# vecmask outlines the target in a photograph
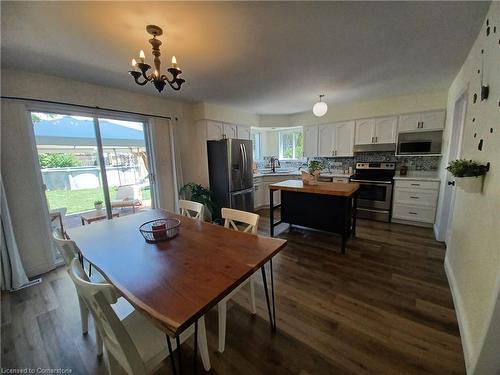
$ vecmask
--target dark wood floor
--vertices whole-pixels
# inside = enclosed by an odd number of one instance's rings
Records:
[[[213,309],[207,316],[208,338],[213,374],[465,374],[464,361],[455,313],[443,266],[445,248],[433,239],[432,229],[421,228],[359,220],[357,238],[348,242],[347,256],[339,254],[340,241],[338,237],[282,225],[283,232],[279,236],[288,240],[288,247],[274,260],[278,333],[270,334],[262,287],[257,288],[258,315],[253,317],[248,311],[247,293],[243,290],[228,307],[226,352],[217,353],[217,312]],[[106,372],[106,360],[98,361],[95,355],[93,332],[84,338],[81,334],[76,293],[66,272],[61,268],[43,276],[43,283],[16,293],[2,295],[1,344],[2,350],[1,365],[5,368],[71,368],[74,374],[100,374]],[[261,233],[267,234],[268,222],[266,212],[262,212]],[[167,361],[159,373],[169,373],[170,367]],[[191,343],[187,341],[186,355]]]

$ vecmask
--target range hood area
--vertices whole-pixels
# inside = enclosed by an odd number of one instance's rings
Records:
[[[354,145],[353,151],[356,155],[356,153],[373,152],[385,152],[383,151],[395,152],[396,150],[396,143],[379,143],[375,144],[368,144]]]

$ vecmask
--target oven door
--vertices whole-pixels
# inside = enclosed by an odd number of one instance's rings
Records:
[[[352,179],[351,182],[357,182],[360,184],[360,188],[358,191],[358,207],[363,208],[371,208],[381,210],[390,210],[391,206],[392,192],[392,182],[376,181],[372,181],[358,180]]]

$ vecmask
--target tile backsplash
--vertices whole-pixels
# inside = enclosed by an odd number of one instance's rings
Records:
[[[324,158],[316,157],[311,159],[324,161],[326,164],[330,165],[330,169],[337,170],[346,170],[350,167],[354,168],[356,162],[396,162],[396,171],[403,165],[407,166],[409,170],[426,171],[438,171],[440,160],[440,156],[400,156],[396,157],[393,152],[364,152],[362,153],[358,153],[352,157],[330,157]],[[290,168],[297,168],[306,163],[306,160],[280,160],[281,167]],[[262,161],[257,161],[257,168],[264,168],[269,165],[270,157],[264,157]]]

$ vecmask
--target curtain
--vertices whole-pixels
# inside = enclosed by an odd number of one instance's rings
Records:
[[[149,123],[152,137],[151,141],[153,158],[156,178],[156,188],[158,192],[158,199],[159,197],[158,207],[171,211],[177,212],[178,202],[178,195],[179,185],[182,181],[182,177],[180,174],[180,162],[178,158],[178,151],[175,150],[174,133],[173,126],[169,120],[158,118],[150,118]]]
[[[1,287],[2,290],[15,290],[25,285],[29,282],[20,258],[11,221],[1,175],[0,176],[0,188],[1,210],[1,273],[0,277]]]

